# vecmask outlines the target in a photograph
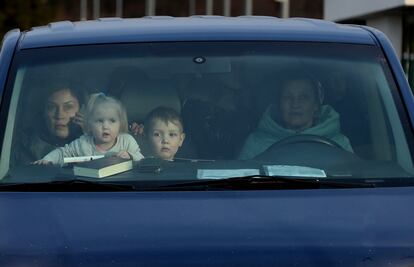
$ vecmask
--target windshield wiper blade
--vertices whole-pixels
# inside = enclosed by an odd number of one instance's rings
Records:
[[[229,178],[204,180],[171,184],[159,187],[168,190],[193,190],[198,188],[207,190],[212,189],[238,189],[242,190],[267,189],[310,189],[333,188],[364,188],[375,187],[374,183],[359,183],[343,181],[338,181],[327,178],[308,178],[310,177],[303,178],[279,176],[255,175],[251,176],[233,177]]]
[[[69,180],[61,180],[48,182],[34,183],[8,183],[0,184],[0,191],[8,191],[31,192],[69,192],[73,191],[96,192],[126,191],[134,191],[135,189],[134,185],[114,183],[104,182],[98,182],[86,180],[78,179],[71,179]]]

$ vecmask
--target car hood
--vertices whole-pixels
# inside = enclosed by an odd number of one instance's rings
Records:
[[[0,194],[0,266],[7,266],[311,266],[414,266],[414,219],[412,208],[414,201],[414,188],[337,189],[261,191],[150,192],[54,193],[23,193],[9,192]]]

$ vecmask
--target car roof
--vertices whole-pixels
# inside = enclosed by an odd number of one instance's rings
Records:
[[[361,27],[353,25],[344,25],[322,20],[299,18],[282,19],[274,17],[252,16],[231,17],[213,16],[172,17],[164,16],[123,19],[119,18],[104,18],[96,20],[75,22],[65,21],[51,23],[45,26],[35,27],[25,33],[19,44],[19,49],[39,48],[41,47],[73,45],[130,42],[154,42],[177,41],[300,41],[333,42],[364,44],[374,45],[375,43],[370,33]]]

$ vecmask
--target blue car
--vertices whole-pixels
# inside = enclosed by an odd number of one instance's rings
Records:
[[[194,16],[189,18],[147,17],[136,19],[109,18],[78,22],[61,21],[26,31],[12,30],[4,36],[0,58],[0,266],[238,266],[414,266],[414,136],[414,100],[399,61],[386,35],[373,28],[300,18]]]

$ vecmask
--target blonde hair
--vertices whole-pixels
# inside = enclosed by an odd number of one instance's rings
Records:
[[[91,95],[88,102],[86,107],[85,120],[85,124],[84,128],[86,134],[91,134],[91,126],[93,115],[96,109],[96,107],[102,104],[113,104],[116,109],[118,113],[120,120],[120,126],[119,133],[128,133],[128,124],[127,115],[124,107],[120,101],[112,97],[107,96],[103,93],[97,93]]]

